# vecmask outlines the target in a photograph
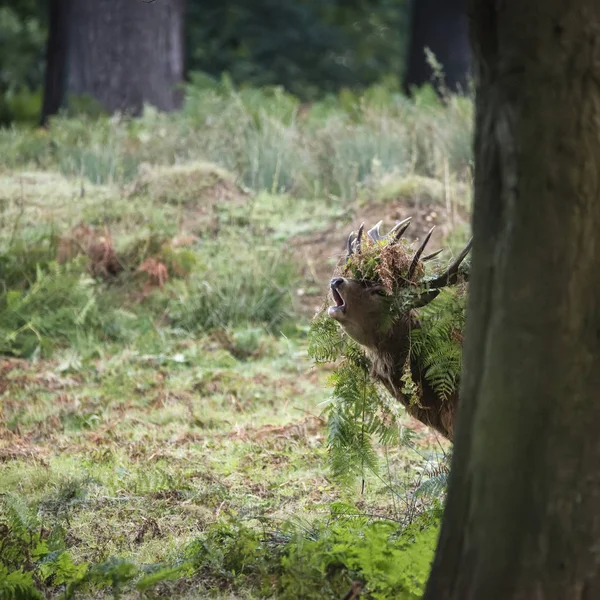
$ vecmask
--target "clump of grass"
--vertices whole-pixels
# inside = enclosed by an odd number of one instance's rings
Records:
[[[410,170],[410,142],[406,128],[401,119],[385,113],[373,115],[366,112],[358,124],[344,117],[337,122],[331,119],[319,137],[322,164],[327,168],[328,180],[324,185],[330,192],[350,201],[354,199],[360,186],[370,180],[375,175],[388,172],[399,172],[404,174]]]
[[[293,291],[296,274],[292,263],[282,254],[281,249],[261,245],[257,242],[246,242],[235,238],[226,243],[208,243],[203,245],[199,263],[187,282],[175,283],[172,288],[174,296],[168,303],[168,313],[171,325],[195,332],[259,322],[271,329],[275,328],[291,315]]]
[[[240,197],[244,194],[237,187],[233,176],[222,168],[210,163],[200,162],[192,162],[178,165],[166,166],[152,166],[145,163],[141,165],[131,193],[132,196],[145,196],[154,203],[193,204],[201,207],[208,202],[212,204],[217,200],[226,201],[236,196]]]
[[[92,335],[100,340],[122,341],[128,338],[126,321],[134,317],[118,310],[100,306],[97,283],[86,273],[80,260],[67,265],[51,263],[45,268],[38,266],[35,279],[27,289],[11,289],[0,295],[0,353],[25,357],[37,354],[48,356],[58,347],[67,345],[82,346]]]

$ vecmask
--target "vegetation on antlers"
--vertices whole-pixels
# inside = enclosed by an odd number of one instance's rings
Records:
[[[329,444],[332,463],[339,475],[341,465],[347,465],[349,472],[357,466],[373,468],[375,462],[369,440],[375,433],[381,439],[389,438],[394,427],[396,407],[380,393],[373,379],[380,383],[416,418],[452,440],[454,414],[457,404],[469,263],[464,262],[470,243],[447,269],[426,269],[426,263],[438,257],[440,251],[423,256],[431,230],[416,252],[402,235],[408,225],[408,218],[386,236],[380,236],[378,224],[362,239],[362,225],[357,236],[350,234],[346,259],[338,268],[332,286],[336,306],[327,313],[325,306],[312,324],[310,353],[316,362],[340,361],[332,378],[334,389],[330,412],[330,435]],[[385,298],[375,298],[378,308],[367,316],[366,308],[355,304],[372,301],[359,295],[376,287],[385,290]],[[356,334],[356,328],[370,328],[370,335]]]

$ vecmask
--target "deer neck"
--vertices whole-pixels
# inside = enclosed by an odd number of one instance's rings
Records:
[[[410,331],[419,328],[418,320],[414,312],[402,317],[388,331],[379,338],[376,346],[369,351],[372,364],[372,374],[383,382],[389,389],[390,385],[396,390],[402,387],[401,380],[410,350]]]
[[[372,363],[372,375],[382,383],[392,395],[402,403],[410,415],[439,432],[449,440],[453,440],[454,420],[454,415],[458,401],[458,394],[454,394],[447,402],[438,397],[431,386],[424,380],[422,370],[415,359],[410,360],[410,370],[412,379],[419,387],[419,399],[416,403],[404,395],[402,390],[405,385],[403,378],[405,374],[406,363],[410,352],[410,332],[420,327],[419,322],[415,315],[409,315],[404,321],[395,325],[387,336],[383,336],[377,347],[369,352]]]

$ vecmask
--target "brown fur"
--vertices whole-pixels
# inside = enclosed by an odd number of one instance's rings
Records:
[[[347,278],[337,278],[332,280],[332,294],[337,304],[342,298],[344,305],[331,307],[329,311],[330,316],[339,322],[349,336],[354,339],[365,348],[372,362],[372,376],[381,382],[392,395],[403,404],[410,415],[428,426],[433,428],[449,440],[453,440],[454,422],[458,401],[457,393],[447,399],[440,398],[427,382],[414,361],[410,365],[412,378],[419,388],[419,401],[412,401],[402,393],[403,384],[402,378],[409,352],[409,335],[411,330],[419,327],[418,319],[414,311],[402,316],[391,325],[386,327],[386,313],[389,313],[389,301],[384,294],[386,289],[383,285]]]

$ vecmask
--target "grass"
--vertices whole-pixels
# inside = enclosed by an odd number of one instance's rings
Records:
[[[9,129],[0,132],[0,152],[5,158],[5,168],[21,168],[25,165],[45,170],[58,171],[70,177],[81,177],[96,184],[122,184],[136,179],[141,164],[168,165],[207,160],[235,174],[241,184],[248,188],[276,193],[292,192],[295,197],[314,198],[340,197],[347,201],[354,199],[359,187],[369,182],[379,171],[440,177],[446,165],[454,173],[464,175],[470,164],[472,104],[467,98],[451,97],[444,104],[426,90],[413,102],[400,94],[379,88],[360,96],[347,92],[339,100],[332,98],[306,107],[293,97],[278,89],[232,91],[216,87],[212,89],[189,88],[183,113],[164,115],[150,109],[138,120],[82,118],[75,119],[57,118],[50,131]]]
[[[6,541],[0,545],[0,597],[35,597],[35,588],[46,597],[98,597],[340,598],[355,580],[364,583],[364,598],[417,598],[423,589],[436,539],[444,448],[430,432],[403,417],[402,423],[417,431],[380,452],[380,473],[343,487],[327,469],[327,428],[321,411],[330,393],[327,368],[316,368],[307,356],[307,330],[349,229],[362,219],[392,221],[408,211],[415,214],[414,236],[421,236],[433,222],[440,224],[441,240],[455,249],[467,235],[470,102],[453,97],[446,106],[423,95],[414,102],[377,88],[357,99],[347,94],[302,109],[295,99],[276,90],[225,91],[189,88],[185,109],[174,116],[148,110],[140,120],[59,118],[48,131],[10,129],[0,132],[0,150],[7,159],[0,172],[0,503],[0,524]]]

